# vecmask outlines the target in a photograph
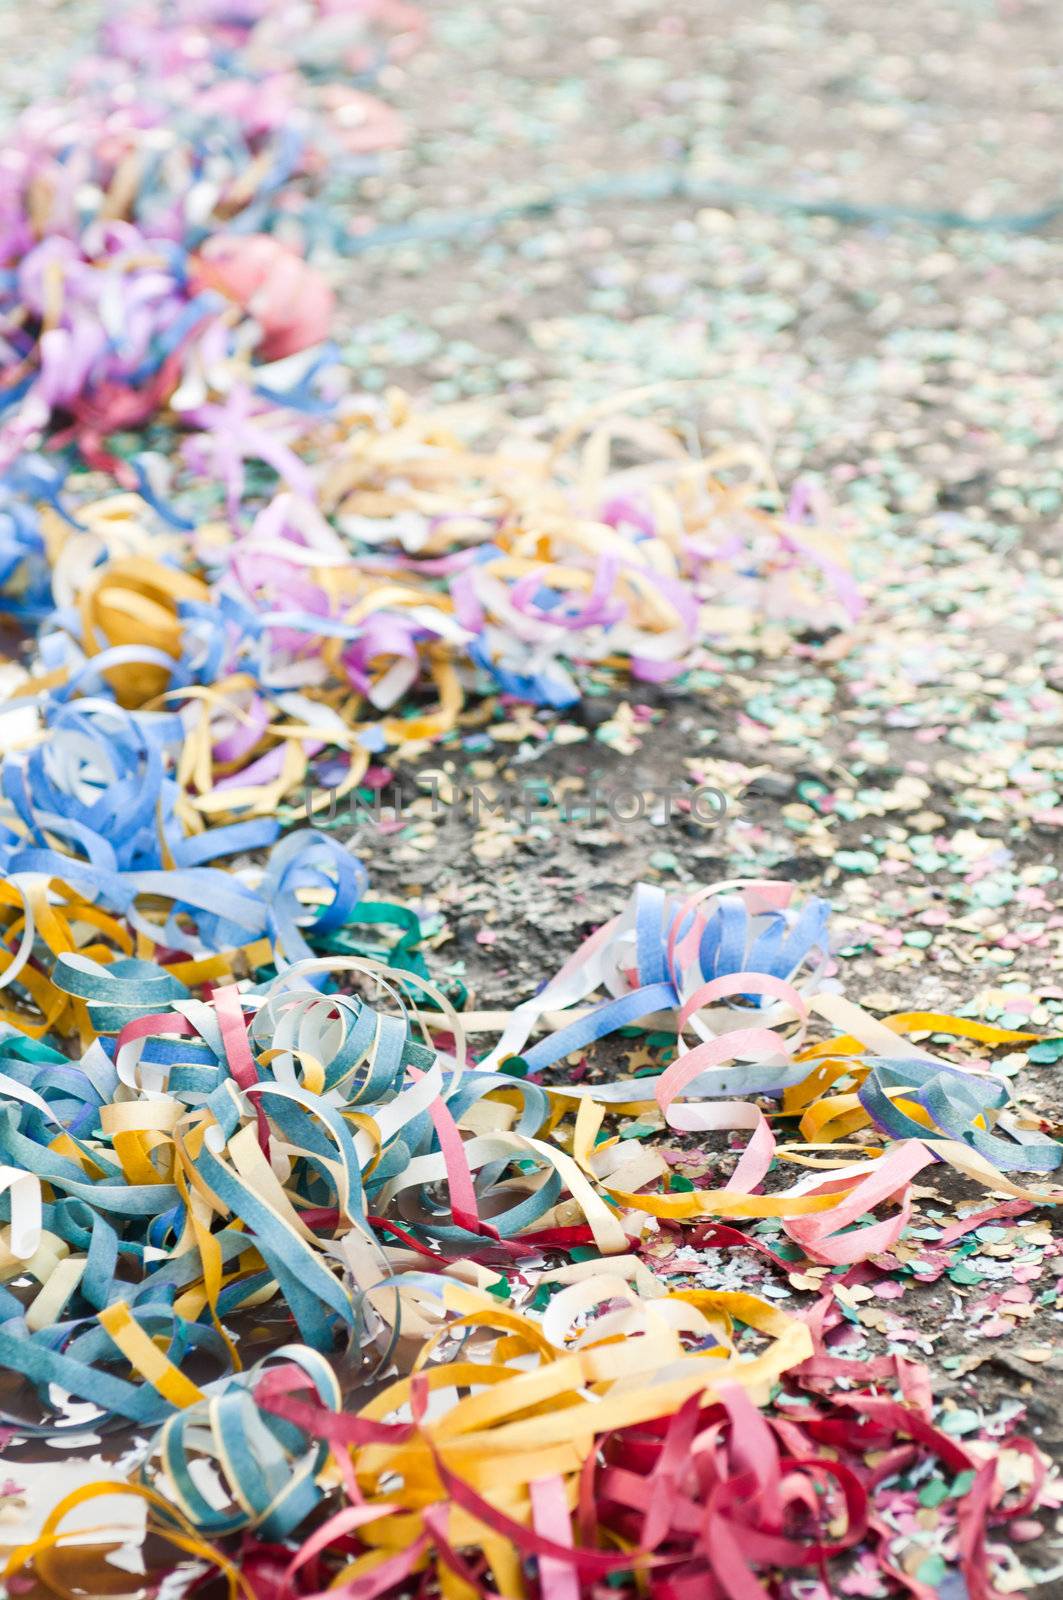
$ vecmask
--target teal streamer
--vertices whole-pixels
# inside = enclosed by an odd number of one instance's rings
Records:
[[[408,222],[383,226],[363,234],[344,233],[337,242],[345,254],[359,255],[370,249],[391,248],[407,244],[479,240],[511,222],[550,214],[561,209],[612,203],[656,203],[664,201],[686,201],[699,206],[831,219],[847,226],[879,228],[917,225],[935,231],[957,230],[978,233],[1032,234],[1044,231],[1063,215],[1063,199],[1023,212],[1001,212],[978,218],[957,208],[926,208],[789,195],[757,187],[697,179],[681,166],[663,167],[639,174],[624,174],[552,191],[484,211],[466,210],[414,217]]]

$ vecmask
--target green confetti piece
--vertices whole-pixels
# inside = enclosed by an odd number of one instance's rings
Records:
[[[948,1276],[952,1282],[962,1286],[971,1286],[979,1284],[985,1281],[984,1276],[976,1272],[962,1262],[948,1270]]]
[[[878,867],[878,857],[871,851],[865,850],[861,851],[841,850],[836,852],[833,858],[834,864],[845,871],[867,874],[874,873]]]
[[[829,786],[820,779],[800,779],[796,786],[796,793],[800,800],[822,814],[822,809],[819,803],[831,794]]]
[[[942,1431],[951,1436],[961,1437],[979,1430],[981,1426],[981,1418],[978,1412],[967,1408],[961,1408],[954,1411],[948,1411],[943,1414],[939,1424]]]
[[[660,871],[679,872],[679,859],[670,851],[654,851],[649,858],[649,865],[656,870]]]
[[[918,1568],[915,1575],[919,1581],[924,1583],[934,1589],[938,1589],[948,1573],[948,1567],[943,1557],[937,1553],[933,1553],[924,1560]]]
[[[1063,1059],[1063,1037],[1041,1042],[1031,1047],[1027,1053],[1027,1059],[1031,1064],[1040,1065],[1053,1065]]]

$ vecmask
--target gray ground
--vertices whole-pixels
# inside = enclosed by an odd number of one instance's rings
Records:
[[[1063,731],[1059,315],[1060,221],[1030,235],[880,220],[856,226],[775,208],[777,197],[989,215],[1026,215],[1059,199],[1060,13],[1041,3],[733,5],[627,0],[581,9],[543,0],[518,7],[436,4],[433,42],[387,84],[408,118],[412,140],[381,176],[374,218],[398,231],[341,268],[350,349],[369,385],[399,383],[438,401],[500,392],[517,411],[565,417],[615,391],[658,380],[670,385],[652,406],[712,443],[749,437],[766,448],[783,483],[811,473],[833,498],[871,604],[855,628],[794,646],[781,634],[726,641],[686,691],[626,694],[656,713],[633,728],[606,694],[570,720],[566,744],[504,727],[492,747],[453,745],[424,764],[506,782],[570,777],[651,788],[663,773],[720,785],[735,802],[721,826],[591,823],[473,824],[461,802],[447,820],[415,819],[397,836],[359,835],[377,883],[444,916],[435,963],[472,983],[480,1004],[505,1004],[535,987],[586,930],[617,908],[639,877],[681,886],[746,871],[787,877],[834,900],[848,991],[879,1011],[921,1006],[1058,1028]],[[975,1290],[937,1283],[905,1299],[941,1387],[991,1407],[1018,1395],[1044,1445],[1059,1454],[1060,1354],[1033,1368],[1019,1351],[1059,1349],[1060,1310],[1049,1303],[1003,1337],[982,1336]],[[699,199],[570,203],[487,229],[474,218],[614,176],[679,169]],[[1017,1094],[1048,1119],[1059,1118],[1057,1067],[1021,1070]],[[712,202],[711,184],[762,191],[758,206]],[[1060,1560],[1046,1539],[1030,1559],[1044,1570]],[[446,232],[442,242],[424,238],[426,217]]]
[[[456,744],[426,764],[508,781],[571,776],[651,788],[663,773],[720,785],[736,802],[721,826],[560,823],[472,826],[467,804],[387,838],[359,835],[377,882],[444,915],[436,963],[471,981],[481,1004],[504,1004],[534,987],[588,928],[615,910],[639,877],[681,885],[746,871],[785,876],[835,901],[848,991],[878,1009],[963,1007],[997,1020],[1018,997],[1035,996],[1032,1021],[1051,1028],[1059,980],[1060,789],[1063,753],[1059,311],[1062,225],[1031,235],[882,222],[862,226],[772,209],[775,196],[969,214],[1027,214],[1059,198],[1059,11],[1041,3],[734,5],[628,0],[585,9],[544,0],[519,7],[437,4],[432,45],[391,76],[390,95],[407,113],[412,141],[381,176],[374,222],[441,221],[446,240],[396,237],[342,267],[351,351],[369,385],[399,383],[438,401],[501,392],[517,410],[565,418],[614,391],[660,380],[673,385],[653,405],[713,443],[749,437],[766,448],[783,483],[813,473],[832,495],[871,603],[857,627],[797,653],[783,636],[725,643],[692,691],[627,694],[668,714],[631,728],[606,695],[572,720],[587,736],[568,745],[535,736],[471,751]],[[1060,1311],[1046,1306],[1002,1338],[981,1337],[975,1291],[937,1283],[905,1299],[941,1387],[991,1407],[1019,1395],[1044,1445],[1059,1453],[1060,1355],[1034,1368],[1017,1352],[1059,1346]],[[473,218],[613,176],[680,168],[699,199],[571,203],[486,230]],[[1044,1115],[1058,1117],[1057,1067],[1022,1071],[1018,1093]],[[713,204],[711,184],[762,191],[762,205]],[[1060,1559],[1044,1540],[1030,1558],[1044,1571]],[[837,808],[817,812],[815,778],[826,783]]]
[[[811,475],[828,489],[871,603],[857,626],[796,652],[781,630],[720,643],[713,669],[624,755],[607,729],[566,749],[532,737],[492,753],[514,773],[618,771],[632,782],[697,761],[696,773],[745,798],[720,829],[631,825],[512,839],[474,903],[509,919],[529,970],[541,970],[541,948],[602,914],[661,850],[678,857],[665,878],[757,865],[830,892],[847,926],[905,932],[937,891],[955,915],[929,951],[904,945],[862,959],[853,985],[896,991],[904,1000],[968,1002],[985,986],[1050,982],[1063,755],[1059,523],[1062,396],[1056,341],[1062,222],[1031,236],[902,225],[846,226],[828,219],[674,201],[574,205],[442,243],[407,239],[339,263],[350,354],[370,387],[397,382],[439,401],[500,391],[514,408],[565,417],[613,392],[657,380],[665,386],[652,408],[715,441],[751,438],[767,450],[783,484]],[[1061,32],[1051,8],[1037,4],[773,5],[742,16],[719,4],[611,3],[582,14],[551,0],[511,9],[437,3],[431,45],[384,79],[409,121],[410,143],[371,185],[375,223],[482,212],[609,174],[642,173],[684,159],[696,175],[782,195],[1010,215],[1030,212],[1062,193],[1055,142],[1063,83],[1049,67]],[[454,850],[436,851],[429,823],[373,860],[398,886],[461,900],[469,864]],[[968,892],[969,867],[995,848],[1006,880],[984,897]],[[832,816],[816,816],[794,785],[818,774],[842,803]],[[892,856],[894,877],[868,876],[837,849]],[[526,872],[533,860],[547,876],[578,883],[581,901]],[[663,706],[676,696],[633,685],[626,699]],[[478,973],[484,997],[502,998],[482,957]],[[1001,950],[1000,935],[1023,929],[1017,951]]]

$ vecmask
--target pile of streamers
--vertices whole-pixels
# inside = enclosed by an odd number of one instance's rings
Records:
[[[299,220],[322,173],[364,170],[373,153],[401,142],[402,127],[389,107],[349,82],[394,47],[407,48],[422,27],[419,13],[397,0],[316,0],[310,4],[256,0],[235,7],[204,0],[147,1],[115,12],[56,100],[29,108],[7,138],[0,170],[0,341],[4,356],[0,406],[0,466],[9,465],[53,423],[52,449],[72,441],[86,462],[131,476],[104,441],[112,433],[142,427],[163,405],[187,414],[247,371],[254,350],[268,362],[320,341],[328,331],[332,293],[299,251]]]
[[[790,886],[732,881],[681,898],[647,885],[512,1014],[469,1011],[464,990],[434,985],[414,912],[371,896],[367,868],[332,837],[309,826],[284,833],[278,810],[317,785],[316,805],[373,779],[375,757],[414,754],[453,730],[472,696],[572,705],[589,670],[662,682],[687,668],[729,604],[786,620],[852,619],[861,607],[823,505],[806,489],[785,504],[755,451],[702,456],[655,422],[603,408],[553,439],[475,408],[419,412],[400,395],[360,398],[328,337],[333,295],[307,257],[337,182],[355,182],[402,131],[370,87],[374,68],[417,44],[422,18],[400,0],[176,0],[116,16],[59,101],[24,113],[0,163],[0,613],[34,648],[0,673],[0,1352],[10,1437],[75,1442],[87,1427],[135,1446],[135,1478],[76,1490],[7,1561],[70,1594],[58,1564],[69,1512],[102,1493],[139,1495],[172,1545],[257,1600],[403,1595],[740,1600],[779,1594],[787,1570],[829,1576],[870,1555],[887,1589],[928,1600],[878,1496],[909,1491],[931,1464],[961,1480],[949,1548],[972,1600],[992,1600],[992,1533],[1041,1503],[1046,1464],[1027,1440],[962,1445],[941,1429],[924,1369],[893,1356],[848,1361],[831,1349],[840,1314],[829,1290],[801,1314],[752,1293],[670,1287],[652,1268],[652,1242],[669,1229],[686,1241],[859,1273],[899,1243],[914,1211],[913,1181],[941,1166],[1021,1205],[1055,1205],[1062,1147],[1016,1105],[986,1061],[926,1049],[938,1037],[994,1049],[1034,1037],[925,1012],[874,1020],[838,991],[823,902],[793,903]],[[653,1141],[624,1136],[642,1117],[682,1134],[748,1134],[735,1169],[706,1189],[680,1185]],[[596,1081],[564,1064],[633,1029],[675,1039],[669,1064]],[[787,1259],[742,1224],[777,1221]]]
[[[55,979],[94,1031],[80,1059],[10,1029],[2,1050],[3,1291],[0,1362],[23,1380],[20,1404],[3,1419],[19,1435],[64,1436],[87,1426],[68,1398],[90,1404],[94,1429],[155,1429],[128,1492],[145,1497],[179,1549],[211,1559],[243,1593],[266,1596],[407,1594],[579,1596],[635,1583],[667,1597],[775,1595],[771,1573],[875,1550],[881,1571],[917,1597],[933,1593],[895,1563],[896,1531],[876,1513],[875,1490],[930,1461],[974,1485],[956,1504],[955,1552],[972,1595],[992,1596],[986,1530],[1030,1509],[1044,1484],[1045,1462],[1026,1440],[980,1455],[939,1430],[924,1369],[895,1357],[850,1362],[830,1351],[839,1312],[829,1287],[812,1312],[796,1315],[753,1293],[668,1288],[644,1253],[661,1227],[689,1228],[691,1242],[757,1249],[784,1271],[794,1264],[734,1224],[775,1217],[803,1259],[848,1271],[889,1254],[911,1220],[913,1179],[942,1163],[1012,1201],[1058,1204],[1063,1188],[1017,1182],[1009,1170],[1051,1172],[1063,1149],[1015,1110],[985,1064],[939,1060],[908,1036],[949,1035],[993,1048],[1034,1037],[931,1013],[876,1020],[837,993],[828,976],[825,904],[792,905],[790,885],[726,882],[680,900],[644,884],[534,998],[515,1009],[493,1051],[473,1061],[468,1040],[498,1028],[495,1014],[460,1010],[419,974],[359,956],[312,955],[253,983],[195,987],[154,962],[62,956]],[[726,1183],[676,1190],[654,1144],[623,1138],[623,1120],[652,1112],[679,1131],[745,1130],[749,1141]],[[548,1080],[563,1059],[634,1024],[675,1033],[676,1058],[662,1070],[593,1083]],[[50,1561],[69,1510],[113,1482],[69,1495],[8,1568]],[[304,932],[318,940],[337,899]],[[216,1545],[244,1536],[237,1564]]]
[[[289,5],[263,0],[237,11],[183,1],[116,19],[62,101],[24,113],[0,167],[0,614],[40,630],[34,670],[3,682],[3,749],[69,742],[53,726],[72,698],[103,695],[129,713],[132,744],[157,749],[168,781],[161,831],[197,835],[212,821],[271,817],[309,783],[344,792],[361,784],[376,754],[420,745],[453,730],[468,695],[489,691],[557,709],[578,701],[580,670],[621,668],[650,683],[680,674],[719,619],[721,599],[788,619],[846,621],[861,608],[826,509],[804,488],[776,515],[762,509],[779,495],[767,465],[752,447],[703,456],[617,401],[579,420],[552,442],[487,410],[414,411],[399,393],[366,401],[328,338],[333,292],[305,255],[338,174],[356,175],[401,133],[382,103],[344,79],[416,43],[420,19],[397,0]],[[615,445],[640,464],[618,467]]]
[[[192,434],[187,446],[234,506],[185,522],[155,495],[144,461],[142,489],[78,504],[51,464],[33,458],[9,478],[0,507],[0,604],[39,629],[34,668],[9,673],[0,707],[0,739],[11,758],[28,747],[64,748],[71,701],[112,702],[130,765],[151,765],[165,834],[203,834],[197,858],[226,853],[226,836],[211,836],[209,824],[275,817],[278,804],[347,794],[363,783],[376,755],[412,754],[455,729],[469,697],[491,693],[554,708],[578,702],[581,671],[623,669],[648,682],[673,677],[692,662],[722,592],[738,607],[744,588],[791,618],[825,614],[822,582],[836,582],[836,614],[859,608],[828,536],[807,523],[806,498],[794,499],[785,517],[770,517],[751,503],[757,480],[727,484],[716,475],[726,463],[695,459],[663,428],[638,419],[586,422],[548,445],[526,436],[484,453],[468,442],[488,419],[461,417],[462,434],[442,414],[416,413],[399,394],[374,403],[347,397],[302,436],[283,410],[260,416],[242,396],[210,409],[215,432]],[[48,793],[67,815],[87,809],[70,790],[99,763],[48,756],[67,769]],[[246,467],[250,458],[275,466],[285,484],[249,512]],[[632,435],[657,456],[640,469],[610,470],[611,443]]]

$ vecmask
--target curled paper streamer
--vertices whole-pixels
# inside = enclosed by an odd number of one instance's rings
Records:
[[[193,6],[143,5],[104,24],[99,55],[87,57],[72,75],[63,99],[26,110],[7,139],[0,209],[0,251],[8,271],[0,306],[15,337],[1,394],[7,414],[0,430],[0,462],[6,465],[40,436],[58,411],[74,417],[63,433],[91,466],[113,470],[131,488],[136,476],[105,444],[107,434],[144,423],[169,402],[179,410],[206,397],[207,388],[249,368],[249,348],[227,294],[242,302],[256,295],[267,361],[324,338],[330,306],[329,292],[299,260],[293,274],[281,264],[281,248],[264,230],[283,214],[290,223],[303,215],[307,239],[315,221],[304,181],[310,173],[339,171],[402,138],[401,124],[375,97],[329,81],[324,69],[354,58],[397,23],[382,7],[323,7],[311,13],[273,2],[236,17]],[[218,292],[197,268],[212,237],[236,241]],[[398,25],[407,41],[417,37],[412,7]],[[293,58],[312,66],[314,77],[292,70]],[[281,304],[295,290],[302,308]]]
[[[728,1600],[734,1595],[767,1596],[761,1577],[776,1569],[816,1568],[861,1544],[870,1545],[885,1578],[893,1578],[892,1531],[875,1513],[875,1489],[884,1474],[923,1463],[974,1478],[974,1492],[955,1503],[961,1571],[972,1593],[990,1594],[985,1534],[986,1516],[1003,1525],[1035,1504],[1044,1469],[1035,1451],[1016,1440],[1032,1467],[1032,1488],[1005,1504],[995,1461],[974,1455],[934,1424],[926,1370],[894,1357],[860,1363],[817,1353],[790,1368],[774,1414],[763,1417],[742,1378],[693,1390],[663,1409],[667,1381],[638,1385],[639,1348],[667,1341],[660,1309],[676,1305],[667,1299],[643,1308],[659,1325],[620,1345],[602,1342],[617,1317],[592,1319],[578,1343],[587,1352],[615,1352],[626,1372],[619,1406],[604,1383],[549,1404],[573,1358],[543,1347],[542,1336],[510,1312],[484,1307],[460,1319],[508,1330],[494,1345],[524,1356],[521,1377],[509,1381],[489,1361],[427,1368],[355,1415],[331,1416],[316,1403],[305,1376],[280,1369],[262,1381],[255,1393],[264,1409],[331,1443],[334,1469],[351,1502],[325,1522],[286,1567],[281,1593],[300,1595],[304,1564],[330,1554],[332,1584],[350,1587],[377,1573],[380,1593],[398,1592],[412,1573],[475,1575],[478,1556],[487,1566],[494,1592],[584,1595],[596,1579],[620,1570],[638,1573],[654,1592]],[[759,1315],[752,1297],[701,1296],[699,1302],[726,1344],[730,1316]],[[732,1367],[725,1349],[700,1364],[721,1379]],[[364,1495],[386,1463],[394,1468],[387,1493]],[[535,1556],[539,1578],[525,1590],[521,1559]],[[461,1396],[441,1414],[438,1402],[452,1382]],[[525,1401],[522,1421],[507,1421],[515,1398]],[[900,1386],[904,1404],[882,1391],[889,1383]],[[599,1292],[616,1292],[617,1284],[602,1277]],[[617,1425],[617,1410],[627,1410],[633,1420]]]
[[[272,1540],[293,1536],[333,1482],[344,1485],[353,1509],[329,1509],[307,1548],[330,1560],[335,1541],[345,1553],[334,1580],[351,1585],[378,1571],[394,1586],[426,1566],[483,1559],[502,1593],[516,1581],[513,1550],[530,1551],[569,1585],[618,1568],[621,1558],[584,1536],[596,1517],[634,1542],[621,1559],[654,1572],[751,1570],[782,1548],[796,1564],[866,1536],[857,1468],[808,1459],[812,1499],[786,1471],[773,1491],[738,1457],[711,1488],[713,1538],[705,1548],[667,1520],[666,1503],[631,1484],[608,1442],[630,1430],[692,1429],[712,1406],[756,1433],[740,1392],[761,1404],[784,1375],[815,1363],[810,1326],[751,1294],[663,1290],[631,1252],[647,1220],[775,1216],[809,1260],[845,1266],[892,1249],[911,1214],[910,1181],[938,1160],[1017,1198],[1054,1202],[1059,1193],[1019,1187],[965,1141],[908,1138],[767,1195],[758,1192],[774,1155],[799,1160],[755,1102],[732,1098],[740,1084],[802,1112],[833,1097],[838,1063],[869,1071],[924,1025],[997,1043],[1010,1035],[921,1013],[878,1023],[822,985],[826,960],[825,911],[772,884],[734,884],[678,899],[644,888],[512,1022],[533,1071],[634,1017],[669,1017],[683,1050],[657,1077],[547,1088],[504,1071],[505,1046],[471,1063],[465,1037],[483,1028],[416,973],[347,955],[301,958],[255,987],[215,986],[209,998],[137,958],[100,964],[64,952],[61,979],[111,1043],[91,1042],[79,1063],[23,1037],[8,1043],[0,1089],[4,1280],[32,1288],[3,1289],[0,1359],[35,1391],[41,1413],[22,1431],[63,1432],[48,1403],[55,1385],[96,1405],[101,1425],[161,1426],[142,1480],[176,1523],[213,1539],[251,1528]],[[750,1142],[725,1186],[654,1194],[663,1167],[651,1154],[600,1136],[606,1117],[651,1103],[679,1127],[746,1129]],[[600,1259],[556,1270],[560,1288],[537,1321],[488,1293],[500,1266],[533,1257],[556,1236],[559,1207],[572,1207]],[[246,1374],[225,1321],[280,1298],[305,1342]],[[399,1353],[412,1370],[355,1413],[344,1411],[328,1355],[343,1347],[376,1365]],[[847,1534],[793,1541],[773,1507],[812,1502],[840,1494]],[[298,936],[283,913],[286,873],[315,862],[313,834],[279,844],[265,877],[278,941]],[[360,903],[342,897],[348,858],[337,876],[293,880],[334,894],[319,910],[295,899],[311,936],[332,937]],[[950,1068],[914,1045],[909,1077],[933,1084]],[[557,1007],[563,1020],[538,1059],[526,1042]],[[201,1462],[222,1471],[225,1506],[203,1497]],[[813,1045],[807,1034],[817,1016],[851,1032]],[[563,1015],[604,988],[607,997],[574,1023]],[[374,1003],[336,987],[368,983]],[[605,1472],[593,1502],[578,1486]],[[754,1353],[736,1335],[743,1326],[758,1336]],[[859,1416],[885,1426],[870,1400]]]
[[[259,324],[264,332],[259,349],[265,362],[279,360],[322,342],[329,334],[334,304],[334,294],[320,274],[293,252],[268,235],[216,235],[208,241],[193,268],[199,287],[216,289],[241,305]]]

